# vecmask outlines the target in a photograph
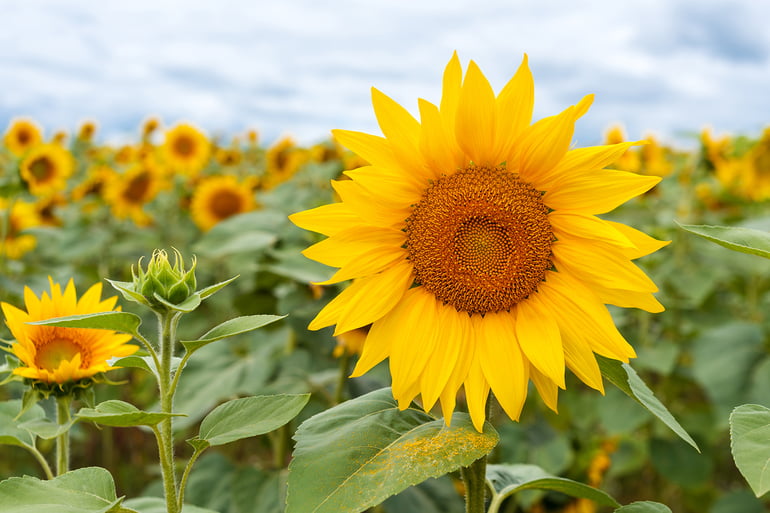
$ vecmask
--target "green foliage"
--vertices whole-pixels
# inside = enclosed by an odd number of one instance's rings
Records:
[[[754,229],[739,227],[711,226],[704,225],[679,225],[685,230],[730,249],[744,253],[770,258],[770,235],[766,232]]]
[[[730,429],[732,444],[732,454],[739,469],[758,498],[770,491],[770,409],[762,406],[748,404],[737,407],[730,416]]]
[[[154,426],[166,419],[173,416],[180,416],[183,414],[172,414],[157,412],[149,412],[141,411],[133,405],[120,400],[110,400],[99,404],[94,408],[83,408],[77,412],[76,417],[81,420],[94,422],[101,425],[117,427],[146,426]]]
[[[190,353],[210,343],[257,329],[277,321],[287,316],[265,315],[253,315],[233,318],[213,328],[206,333],[198,340],[181,341],[181,343],[186,349]]]
[[[615,510],[615,513],[671,513],[671,509],[664,505],[656,502],[644,501],[639,502],[635,502],[625,506],[623,506]]]
[[[0,482],[0,513],[127,513],[131,511],[121,507],[122,498],[117,498],[113,478],[107,470],[96,467],[88,467],[72,471],[47,481],[28,476],[20,478],[13,477]]]
[[[438,477],[467,465],[490,452],[498,442],[498,435],[491,425],[485,424],[484,433],[476,432],[467,414],[456,412],[451,421],[451,427],[446,426],[443,419],[435,419],[421,410],[410,408],[400,411],[388,388],[372,392],[329,409],[305,421],[294,434],[297,442],[290,468],[287,502],[287,513],[359,512],[383,502],[386,498],[431,477]]]
[[[104,329],[128,333],[134,335],[138,333],[138,328],[141,323],[141,318],[133,313],[125,312],[102,312],[96,313],[53,318],[40,321],[30,322],[30,324],[66,327],[79,328]]]

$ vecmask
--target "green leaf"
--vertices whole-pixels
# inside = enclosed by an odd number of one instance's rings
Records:
[[[229,279],[202,289],[197,292],[201,299],[205,299],[210,296],[217,292],[227,285],[239,277],[235,276]]]
[[[0,402],[0,444],[33,447],[35,442],[35,436],[27,430],[23,429],[19,423],[27,422],[45,418],[45,411],[38,405],[34,405],[25,412],[20,418],[16,419],[22,407],[22,400],[11,400],[9,401]]]
[[[192,352],[202,347],[215,341],[257,329],[286,317],[286,315],[282,316],[270,315],[253,315],[247,316],[237,317],[224,322],[213,328],[197,340],[187,341],[181,341],[181,344],[185,347],[188,352]]]
[[[81,420],[91,421],[102,425],[118,427],[143,426],[154,426],[170,416],[180,416],[183,414],[172,414],[157,412],[147,412],[137,409],[134,405],[118,400],[109,400],[98,404],[95,409],[89,408],[83,408],[76,413],[76,417]]]
[[[61,425],[44,418],[41,418],[32,420],[19,424],[19,427],[28,431],[34,435],[43,439],[52,439],[57,437],[71,428],[74,423],[73,421]]]
[[[493,492],[492,502],[499,505],[506,498],[521,490],[532,489],[542,489],[556,491],[575,497],[590,499],[600,505],[618,507],[619,503],[609,495],[602,491],[582,483],[568,479],[551,475],[541,468],[535,465],[523,464],[509,465],[487,465],[487,484]]]
[[[498,435],[490,423],[485,424],[483,434],[476,431],[468,415],[455,412],[449,428],[442,419],[435,419],[420,409],[412,408],[400,411],[388,387],[345,402],[312,417],[301,424],[294,437],[297,443],[289,469],[287,507],[286,513],[357,513],[382,502],[388,497],[432,477],[438,477],[467,465],[490,452],[498,442]]]
[[[124,505],[129,508],[130,508],[138,513],[167,513],[166,503],[165,499],[157,497],[141,497],[125,500]],[[218,513],[216,511],[188,504],[184,504],[182,508],[182,513]]]
[[[614,513],[672,513],[668,507],[660,503],[648,501],[642,501],[640,502],[635,502],[621,507],[615,510]]]
[[[596,355],[597,361],[603,376],[625,393],[647,409],[681,438],[700,452],[698,445],[660,401],[655,397],[653,393],[641,379],[631,366],[619,361]]]
[[[189,313],[195,310],[200,305],[201,301],[200,295],[196,293],[192,294],[179,304],[175,304],[166,300],[156,292],[152,295],[156,300],[170,309],[178,312]]]
[[[255,396],[231,400],[218,406],[204,418],[201,424],[198,440],[203,441],[212,446],[221,445],[245,438],[267,433],[276,429],[287,423],[299,414],[309,400],[310,394],[283,394],[270,396]],[[189,441],[197,449],[193,439]]]
[[[277,236],[273,233],[253,230],[238,232],[234,231],[230,233],[223,229],[214,227],[194,245],[193,249],[196,253],[209,258],[217,258],[240,253],[252,253],[259,252],[274,245],[277,240]]]
[[[11,478],[0,482],[0,513],[116,513],[121,511],[120,504],[123,499],[116,498],[115,488],[113,478],[107,470],[96,467],[88,467],[69,472],[48,481],[28,476]]]
[[[280,427],[292,420],[302,410],[309,400],[310,394],[283,394],[281,395],[246,397],[229,401],[220,405],[205,417],[202,421],[198,438],[206,441],[212,446],[221,445],[245,438],[267,433]]]
[[[132,368],[136,368],[144,370],[153,374],[159,379],[159,375],[152,356],[140,356],[132,355],[126,357],[118,358],[111,362],[111,365],[117,367]],[[174,372],[178,367],[182,359],[179,357],[172,357],[171,362],[171,371]]]
[[[76,315],[60,317],[37,321],[27,323],[30,324],[80,328],[101,329],[111,330],[136,335],[137,330],[141,323],[141,318],[133,313],[125,312],[100,312],[90,314]]]
[[[736,407],[730,416],[731,449],[736,465],[758,498],[770,491],[770,409],[759,405],[748,404]]]
[[[728,248],[739,252],[761,256],[766,258],[770,258],[770,233],[763,231],[748,228],[738,227],[713,226],[705,225],[685,225],[679,224],[680,227],[689,232]]]
[[[131,282],[125,282],[107,279],[105,278],[111,285],[121,293],[126,300],[139,303],[145,305],[149,304],[148,303],[147,299],[141,294],[133,290],[134,284]]]

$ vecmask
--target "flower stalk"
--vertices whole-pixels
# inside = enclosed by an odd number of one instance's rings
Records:
[[[66,429],[56,437],[56,467],[57,475],[61,475],[68,472],[70,460],[70,440],[69,429]],[[72,396],[68,394],[66,395],[57,396],[56,401],[56,413],[57,423],[61,426],[68,424],[71,418],[70,409],[72,401]]]

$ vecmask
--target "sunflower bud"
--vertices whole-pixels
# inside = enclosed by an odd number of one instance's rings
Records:
[[[135,273],[132,267],[133,290],[143,296],[149,306],[154,309],[164,311],[169,308],[167,304],[178,305],[182,303],[196,291],[197,284],[195,274],[196,260],[193,256],[190,270],[185,270],[183,258],[179,251],[174,249],[174,261],[173,266],[169,261],[166,251],[155,249],[145,271],[142,267],[142,263],[140,259]]]

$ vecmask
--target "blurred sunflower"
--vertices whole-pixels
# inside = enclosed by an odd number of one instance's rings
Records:
[[[295,141],[290,137],[287,136],[277,141],[274,145],[267,149],[265,156],[266,162],[265,174],[261,182],[261,186],[267,190],[290,179],[307,160],[306,151],[296,145]]]
[[[94,121],[89,120],[82,123],[80,127],[78,132],[77,139],[83,141],[87,142],[91,142],[96,132],[97,126]]]
[[[336,324],[335,336],[373,323],[352,376],[360,376],[389,357],[393,394],[403,410],[419,394],[424,408],[430,411],[439,399],[447,423],[451,417],[459,388],[464,386],[469,411],[475,427],[481,431],[490,389],[510,418],[518,420],[531,379],[546,404],[556,411],[558,388],[565,388],[565,367],[590,386],[603,392],[602,378],[594,353],[625,362],[636,354],[616,328],[605,304],[661,312],[664,307],[654,298],[655,284],[631,261],[667,245],[625,225],[596,217],[653,187],[661,178],[603,168],[616,161],[634,142],[570,150],[575,121],[585,113],[593,100],[591,95],[557,115],[531,123],[534,84],[526,59],[498,97],[474,61],[464,75],[456,53],[445,69],[440,107],[420,99],[420,123],[389,97],[373,88],[373,106],[384,137],[343,130],[334,131],[335,139],[360,155],[372,165],[345,173],[352,179],[332,182],[342,201],[289,216],[299,226],[329,237],[303,251],[307,257],[340,269],[324,285],[353,279],[353,283],[324,307],[310,325],[312,331]]]
[[[111,177],[106,179],[103,188],[104,199],[109,205],[114,216],[120,219],[131,218],[137,226],[147,226],[152,222],[152,218],[144,211],[145,206],[155,198],[159,192],[168,186],[162,169],[150,160],[146,160],[136,164],[124,173],[114,173]]]
[[[718,179],[725,188],[740,197],[754,201],[764,201],[770,199],[770,126],[763,131],[762,136],[746,152],[741,155],[715,161],[716,167],[715,172]]]
[[[0,198],[0,210],[3,216],[2,222],[6,224],[2,231],[4,237],[0,243],[0,254],[10,259],[18,259],[36,247],[37,243],[36,237],[23,231],[29,228],[39,226],[43,223],[35,204],[25,202],[21,200],[10,202],[4,198]]]
[[[38,125],[32,120],[23,118],[17,118],[11,121],[3,139],[4,144],[13,155],[20,157],[31,148],[38,145],[42,142],[42,132]]]
[[[165,140],[162,146],[162,150],[165,156],[167,164],[173,169],[187,175],[196,175],[208,162],[211,148],[210,142],[202,132],[192,125],[187,123],[180,123],[165,133]]]
[[[113,369],[108,362],[110,358],[128,356],[138,350],[138,346],[127,344],[133,336],[108,330],[94,329],[68,328],[27,324],[31,322],[58,317],[119,310],[115,307],[117,296],[101,301],[102,284],[94,284],[78,301],[74,284],[71,279],[62,293],[61,286],[49,278],[51,294],[45,292],[38,298],[30,288],[25,287],[24,296],[27,312],[5,302],[1,305],[8,327],[16,340],[8,349],[24,364],[13,370],[14,374],[37,381],[60,384],[80,380]]]
[[[640,171],[641,163],[639,152],[629,149],[622,154],[616,162],[612,163],[613,168],[626,171],[636,172]],[[622,143],[627,141],[623,126],[616,124],[609,128],[605,134],[604,139],[605,144],[609,145]]]
[[[20,166],[20,175],[28,186],[31,193],[38,196],[45,196],[66,189],[68,179],[74,171],[74,159],[68,150],[57,144],[41,144],[31,149],[22,160]]]
[[[669,159],[669,155],[670,151],[659,143],[656,137],[650,134],[645,137],[647,143],[640,148],[641,171],[645,174],[662,177],[666,177],[672,173],[674,168],[673,164]]]
[[[252,191],[249,186],[238,182],[234,176],[214,176],[203,179],[196,188],[193,194],[190,207],[192,219],[201,230],[207,231],[220,222],[234,215],[254,210],[255,204]]]

